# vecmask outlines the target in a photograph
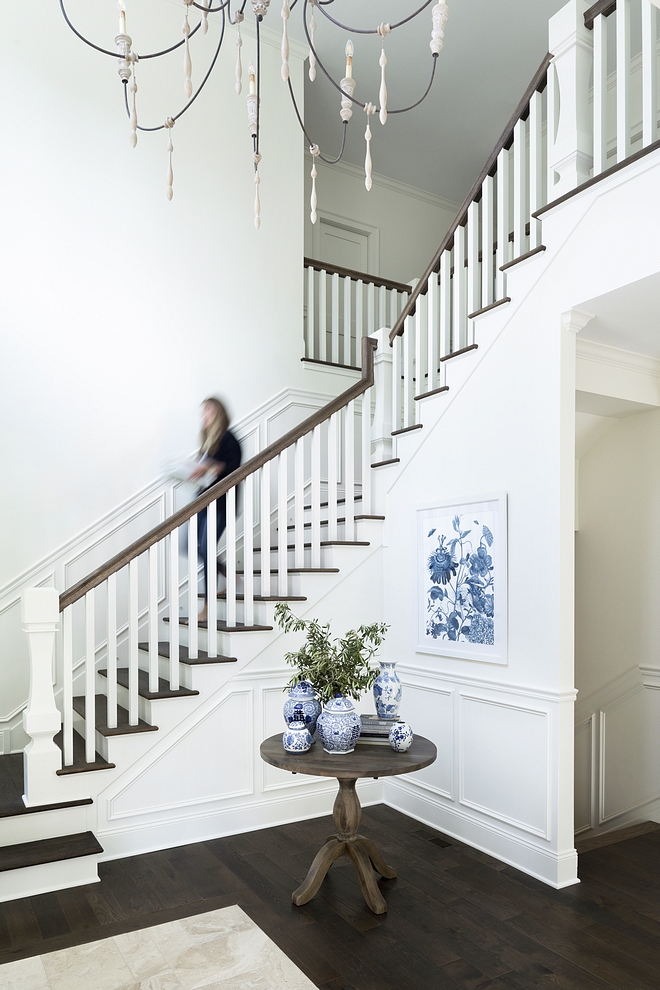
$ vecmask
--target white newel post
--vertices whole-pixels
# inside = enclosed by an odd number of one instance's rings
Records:
[[[592,116],[589,103],[589,88],[593,57],[593,36],[584,23],[584,14],[590,5],[589,0],[571,0],[549,21],[549,48],[554,57],[549,69],[548,90],[548,203],[577,187],[589,178],[593,160]]]
[[[55,702],[52,667],[54,642],[59,623],[59,594],[55,588],[33,588],[24,590],[22,596],[21,611],[24,630],[28,637],[30,658],[30,680],[28,704],[23,713],[23,726],[30,740],[24,752],[24,802],[27,807],[53,803],[62,799],[56,772],[62,766],[61,751],[52,739],[59,730],[62,719]]]
[[[375,411],[372,430],[372,462],[377,463],[391,458],[393,446],[392,437],[392,386],[393,364],[393,350],[389,342],[390,329],[386,328],[381,328],[372,335],[378,340],[378,347],[375,353],[374,362]]]

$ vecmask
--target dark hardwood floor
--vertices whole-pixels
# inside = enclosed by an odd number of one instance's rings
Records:
[[[390,911],[378,918],[365,907],[351,863],[340,860],[331,870],[316,899],[298,909],[291,904],[291,892],[303,878],[314,854],[333,828],[330,817],[185,846],[101,864],[102,883],[0,904],[0,963],[236,904],[240,905],[318,987],[328,990],[437,990],[444,988],[515,990],[562,988],[570,990],[656,990],[660,987],[660,828],[585,852],[580,858],[581,884],[557,891],[383,805],[364,809],[361,832],[375,840],[400,877],[380,883]]]

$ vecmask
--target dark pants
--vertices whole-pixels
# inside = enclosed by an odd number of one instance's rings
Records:
[[[207,597],[209,584],[208,580],[209,568],[209,562],[207,558],[207,508],[197,514],[197,534],[198,556],[202,559],[204,574],[204,596]],[[226,529],[226,497],[222,496],[216,503],[216,538],[218,541]],[[217,558],[215,553],[216,565],[215,572],[225,574],[225,567]]]

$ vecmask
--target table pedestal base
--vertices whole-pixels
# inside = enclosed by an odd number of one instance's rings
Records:
[[[374,842],[357,833],[361,817],[361,809],[356,790],[356,780],[338,778],[339,788],[333,811],[333,818],[337,833],[329,838],[314,859],[303,883],[292,895],[293,903],[299,906],[311,900],[318,891],[331,865],[342,856],[348,856],[356,868],[363,896],[370,910],[377,914],[385,914],[388,906],[377,885],[374,871],[387,878],[396,878],[397,872],[387,864]]]

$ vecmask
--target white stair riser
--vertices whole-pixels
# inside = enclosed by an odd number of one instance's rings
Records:
[[[88,831],[88,811],[94,812],[93,805],[84,805],[70,808],[30,813],[0,818],[0,847]]]
[[[51,863],[0,872],[0,902],[6,901],[98,882],[98,854],[72,859],[62,860]]]

